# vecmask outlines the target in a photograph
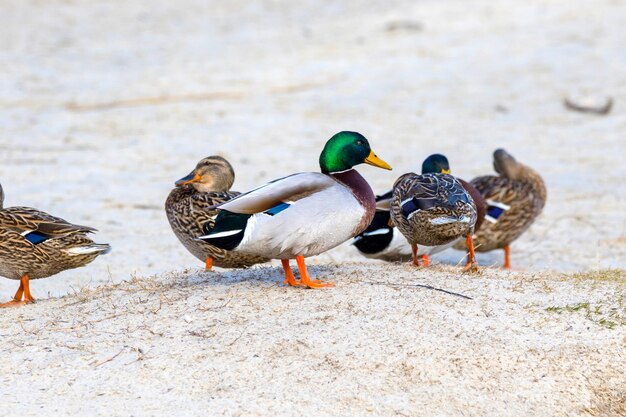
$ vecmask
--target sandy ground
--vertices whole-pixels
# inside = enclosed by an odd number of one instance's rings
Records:
[[[606,282],[572,277],[487,270],[476,276],[461,276],[457,268],[440,266],[416,272],[410,265],[370,266],[346,264],[311,268],[315,275],[340,281],[338,289],[316,291],[283,287],[278,269],[265,268],[229,273],[198,273],[169,274],[83,291],[65,298],[42,301],[29,308],[10,310],[1,315],[2,365],[0,398],[4,415],[101,415],[352,416],[462,416],[624,416],[626,408],[626,274],[611,276],[621,282]]]
[[[1,397],[15,415],[39,414],[39,404],[53,414],[152,415],[194,414],[257,415],[550,415],[605,414],[624,394],[624,327],[618,319],[624,310],[624,285],[619,282],[570,281],[561,273],[626,268],[626,142],[623,137],[626,119],[625,3],[611,0],[541,1],[376,1],[150,2],[16,1],[0,2],[0,177],[8,205],[29,205],[99,229],[98,240],[112,244],[114,251],[88,267],[32,283],[34,294],[45,301],[22,311],[1,312]],[[200,158],[217,152],[232,161],[237,173],[236,189],[244,191],[279,176],[316,168],[319,150],[334,132],[349,129],[365,133],[377,153],[395,167],[392,173],[365,166],[358,168],[378,192],[387,190],[399,174],[417,169],[428,153],[446,152],[456,174],[467,179],[491,171],[491,151],[500,145],[544,174],[550,197],[543,216],[513,247],[513,275],[489,268],[479,277],[462,277],[448,265],[426,272],[365,260],[347,245],[310,260],[314,271],[338,282],[338,287],[325,292],[283,289],[279,270],[271,266],[236,272],[197,273],[198,261],[185,251],[168,228],[162,205],[174,181],[188,173]],[[611,95],[616,103],[608,117],[565,111],[561,100],[567,96],[600,100]],[[432,290],[368,284],[375,281],[428,284],[469,295],[473,301]],[[441,263],[455,266],[463,254],[450,250],[437,258]],[[0,296],[5,300],[14,293],[16,282],[1,279]],[[482,265],[500,265],[501,253],[479,255]]]

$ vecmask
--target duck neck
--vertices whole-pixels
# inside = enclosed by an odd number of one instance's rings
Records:
[[[520,164],[524,170],[521,171],[520,180],[530,184],[535,191],[538,195],[541,201],[545,202],[547,198],[547,190],[544,182],[541,176],[534,170],[527,166]]]
[[[546,199],[548,196],[548,190],[546,190],[546,185],[540,175],[535,171],[529,168],[528,167],[528,171],[527,181],[531,184],[533,188],[537,193],[543,202],[545,203]]]
[[[370,186],[364,178],[354,169],[349,169],[349,170],[327,174],[348,188],[359,202],[364,208],[366,212],[364,216],[356,234],[361,233],[371,222],[375,213],[376,205],[375,196]]]

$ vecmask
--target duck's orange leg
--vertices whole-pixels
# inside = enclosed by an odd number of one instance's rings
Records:
[[[27,303],[31,303],[35,301],[30,292],[29,285],[29,279],[28,274],[21,276],[20,285],[13,298],[14,299],[10,301],[5,303],[0,303],[0,308],[7,307],[15,307],[23,305]],[[24,295],[24,300],[21,299]]]
[[[505,257],[504,264],[504,268],[509,269],[511,268],[510,259],[510,249],[509,245],[505,245],[507,246],[504,246],[504,253]]]
[[[207,257],[205,263],[205,271],[211,271],[212,269],[213,263],[213,259],[209,257]]]
[[[25,274],[22,278],[21,280],[24,288],[24,302],[27,303],[32,303],[36,301],[34,297],[33,298],[30,292],[29,282],[29,278],[28,274]]]
[[[420,266],[418,257],[417,252],[418,252],[418,248],[416,244],[412,244],[412,255],[413,263],[414,265],[419,267]]]
[[[429,256],[427,254],[423,254],[425,255],[422,255],[422,261],[424,266],[427,267],[429,266]]]
[[[285,274],[285,278],[284,283],[289,285],[292,286],[296,286],[300,284],[300,282],[295,279],[294,275],[290,266],[289,261],[288,259],[281,259],[281,261]]]
[[[309,276],[306,268],[305,261],[303,256],[296,256],[296,259],[300,273],[301,280],[300,281],[300,285],[305,286],[309,288],[319,288],[330,287],[335,286],[333,282],[324,283],[319,280],[312,281]]]
[[[472,269],[472,268],[477,266],[474,249],[473,240],[471,234],[468,234],[466,238],[466,246],[468,247],[469,251],[469,255],[467,264],[464,268],[465,271]]]

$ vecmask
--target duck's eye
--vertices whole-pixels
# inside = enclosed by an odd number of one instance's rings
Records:
[[[355,143],[358,145],[364,145],[364,142],[361,140],[359,140]]]

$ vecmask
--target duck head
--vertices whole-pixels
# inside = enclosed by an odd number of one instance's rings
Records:
[[[520,169],[520,165],[513,156],[503,149],[499,148],[494,151],[493,158],[493,165],[496,172],[508,178],[513,179],[519,179]]]
[[[451,171],[448,160],[444,155],[440,154],[432,154],[423,161],[422,168],[422,174],[431,173],[450,174]]]
[[[234,170],[228,161],[222,157],[213,155],[205,158],[200,161],[192,172],[186,176],[176,181],[175,185],[178,187],[190,184],[199,192],[226,192],[231,188],[234,182],[235,176]]]
[[[321,154],[319,160],[321,171],[326,174],[331,173],[335,173],[349,170],[359,164],[363,163],[389,170],[392,170],[391,166],[381,159],[377,157],[370,147],[368,140],[360,133],[347,131],[343,131],[336,134],[328,140]]]

